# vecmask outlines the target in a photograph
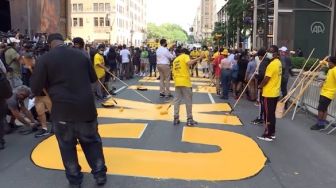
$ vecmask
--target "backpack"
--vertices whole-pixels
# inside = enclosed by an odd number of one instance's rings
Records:
[[[13,93],[12,94],[12,89],[10,84],[6,77],[5,73],[0,69],[0,92],[1,90],[0,95],[0,99],[6,99],[11,97]]]

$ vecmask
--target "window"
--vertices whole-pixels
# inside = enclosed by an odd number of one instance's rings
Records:
[[[77,12],[78,11],[77,6],[77,4],[73,4],[73,12]]]
[[[99,20],[99,26],[102,27],[104,26],[104,17],[100,17]]]
[[[98,3],[94,3],[93,6],[94,12],[98,12]]]
[[[73,18],[73,27],[77,27],[78,25],[78,18]]]
[[[99,3],[99,12],[104,12],[104,3]]]
[[[111,8],[110,3],[105,3],[105,11],[106,11],[110,12],[111,10]]]
[[[79,26],[82,27],[83,27],[83,18],[79,18]]]
[[[97,27],[98,27],[98,17],[94,17],[94,26]]]
[[[79,4],[78,5],[78,10],[79,12],[83,12],[83,4],[81,3]]]
[[[109,27],[110,25],[110,19],[109,18],[105,18],[105,26]]]

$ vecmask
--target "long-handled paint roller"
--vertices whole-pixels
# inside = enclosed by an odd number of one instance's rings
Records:
[[[173,103],[173,102],[174,101],[170,102],[169,106],[168,106],[166,110],[165,108],[165,110],[160,112],[160,115],[164,115],[168,114],[168,110],[169,110]]]
[[[112,76],[125,85],[125,86],[130,87],[129,85],[117,77],[112,73],[109,71],[108,70],[106,67],[104,67],[106,72]],[[131,90],[133,91],[149,102],[152,103],[153,103],[153,102],[142,94],[140,93],[136,90]]]
[[[235,109],[236,106],[239,102],[241,98],[245,92],[251,82],[254,78],[257,73],[257,70],[255,70],[248,82],[245,87],[236,101],[233,106],[233,108],[231,112]],[[263,57],[261,61],[262,63],[264,59],[265,58],[267,53],[263,56]]]
[[[98,81],[99,83],[108,94],[108,95],[112,97],[112,95],[110,93],[101,81],[98,79]],[[105,107],[113,107],[114,105],[113,104],[104,102],[103,104],[102,102],[102,106]],[[116,100],[112,98],[113,102],[116,104],[118,104]]]
[[[303,87],[304,87],[304,83],[309,77],[312,72],[311,71],[314,66],[315,68],[316,63],[320,60],[317,60],[310,69],[309,72],[310,70],[309,74],[303,76],[303,78],[299,81],[295,87],[294,86],[294,83],[293,85],[294,89],[293,87],[288,93],[287,95],[283,97],[280,101],[278,101],[276,106],[276,110],[275,115],[276,113],[276,118],[282,118],[284,115],[285,109],[285,105],[286,103],[291,97],[295,92],[300,85],[301,87],[300,91],[302,91]],[[302,71],[297,77],[298,78],[299,76],[300,78],[303,73]]]
[[[290,91],[295,87],[298,80],[301,75],[302,73],[303,75],[304,69],[306,66],[312,55],[315,50],[315,48],[313,48],[311,52],[303,66],[295,80],[292,85],[290,89],[288,90]],[[310,68],[314,67],[315,63],[314,65]]]
[[[315,73],[318,71],[320,71],[323,66],[327,65],[328,62],[326,61],[329,56],[326,57],[321,61],[320,62],[315,69],[308,74],[309,81],[308,79],[308,81],[305,85],[301,90],[300,92],[295,98],[292,102],[290,106],[288,108],[284,113],[283,116],[285,116],[291,109],[295,103],[299,100],[306,90],[310,85],[315,78],[316,78],[318,74]]]

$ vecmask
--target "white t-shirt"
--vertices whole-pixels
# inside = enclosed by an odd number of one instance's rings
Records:
[[[129,63],[130,62],[129,55],[130,57],[130,53],[128,49],[122,49],[120,52],[121,57],[122,61],[122,63]]]
[[[157,50],[156,52],[157,60],[157,64],[164,64],[168,65],[170,64],[170,60],[174,58],[174,55],[170,53],[168,49],[164,47],[160,46]]]

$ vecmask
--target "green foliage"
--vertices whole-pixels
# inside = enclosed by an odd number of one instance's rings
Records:
[[[243,23],[244,17],[248,17],[246,16],[252,17],[253,11],[251,8],[252,3],[253,5],[253,0],[229,0],[226,6],[226,10],[229,20],[228,18],[228,23],[226,23],[227,31],[226,35],[227,34],[229,39],[229,43],[233,44],[236,40],[237,30],[238,25],[240,29],[239,33],[244,33],[245,36],[247,29],[251,29],[251,25],[247,25]]]
[[[186,31],[181,28],[181,26],[174,24],[167,23],[160,25],[159,26],[153,23],[148,23],[147,28],[148,31],[147,36],[148,39],[156,39],[165,38],[169,41],[171,42],[178,41],[184,42],[188,40],[188,36]]]
[[[293,68],[299,69],[303,69],[302,68],[306,61],[306,58],[302,57],[291,57],[291,61],[292,61]],[[316,58],[312,58],[308,60],[307,65],[306,65],[304,70],[309,70],[314,64],[318,59]]]

